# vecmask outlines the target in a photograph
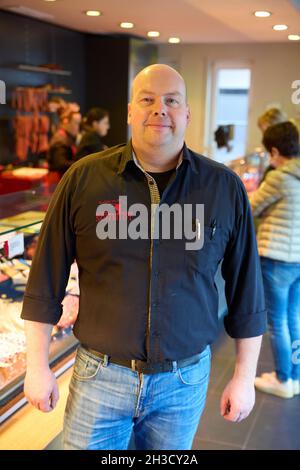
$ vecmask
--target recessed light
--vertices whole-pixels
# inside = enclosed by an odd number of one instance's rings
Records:
[[[134,24],[130,22],[121,22],[120,25],[121,28],[128,29],[132,29],[134,26]]]
[[[47,2],[55,2],[57,0],[44,0]]]
[[[148,37],[154,37],[152,38],[156,37],[159,37],[160,35],[161,34],[157,31],[149,31],[147,34]]]
[[[176,44],[180,43],[180,38],[176,37],[170,37],[168,40],[169,43]]]
[[[283,31],[288,29],[288,26],[284,24],[278,24],[273,26],[273,30],[279,31]]]
[[[257,17],[263,18],[271,16],[272,13],[268,11],[255,11],[254,14]]]
[[[290,34],[289,36],[288,34],[288,39],[294,41],[299,41],[300,39],[300,35],[296,34]]]
[[[94,17],[97,17],[101,15],[101,12],[96,10],[89,10],[84,13],[88,16]]]

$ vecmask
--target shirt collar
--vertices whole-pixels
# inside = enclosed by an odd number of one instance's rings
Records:
[[[132,141],[130,140],[126,145],[122,153],[121,159],[118,170],[117,174],[123,174],[126,169],[129,162],[133,162],[140,167],[136,157],[134,154],[132,146]],[[187,161],[190,165],[192,170],[196,173],[198,173],[193,156],[187,147],[185,143],[184,144],[183,149],[180,156],[176,169],[178,169],[182,163],[182,161]]]

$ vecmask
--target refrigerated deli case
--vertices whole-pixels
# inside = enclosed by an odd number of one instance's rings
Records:
[[[226,162],[226,165],[234,171],[241,179],[246,189],[248,194],[250,194],[257,189],[269,165],[269,161],[268,154],[261,149],[257,149],[257,151],[240,158]]]
[[[24,328],[24,322],[20,317],[25,289],[36,248],[40,229],[51,197],[56,187],[46,185],[33,190],[21,191],[0,196],[0,410],[0,424],[6,420],[26,402],[23,391],[26,363],[26,346]],[[72,266],[64,300],[63,301],[63,313],[59,322],[53,329],[51,338],[49,362],[57,377],[73,365],[76,350],[78,343],[72,332],[72,327],[78,314],[79,296],[78,273],[76,262]]]

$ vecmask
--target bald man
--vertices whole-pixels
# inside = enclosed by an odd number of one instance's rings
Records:
[[[238,177],[229,169],[188,149],[184,140],[190,116],[184,80],[175,70],[166,65],[156,64],[143,69],[133,81],[131,101],[128,106],[128,121],[132,130],[132,138],[129,142],[90,156],[74,164],[63,177],[52,199],[42,228],[25,295],[22,316],[26,321],[27,345],[27,372],[25,382],[25,394],[31,404],[46,413],[54,409],[58,399],[58,390],[55,377],[48,365],[48,352],[52,327],[58,322],[62,313],[61,303],[63,298],[71,264],[75,258],[79,267],[80,289],[80,309],[73,331],[79,342],[65,413],[64,426],[64,449],[127,449],[133,431],[136,449],[190,449],[204,408],[210,372],[211,346],[218,332],[218,297],[214,277],[221,260],[228,307],[224,322],[226,331],[236,342],[236,368],[221,397],[220,412],[227,421],[239,422],[248,416],[255,402],[254,381],[262,334],[266,327],[266,316],[260,269],[251,214],[246,193]],[[166,225],[160,228],[160,217]]]

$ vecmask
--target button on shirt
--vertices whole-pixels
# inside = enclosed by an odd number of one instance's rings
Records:
[[[224,321],[227,333],[234,338],[247,338],[261,335],[266,330],[266,315],[262,280],[251,211],[244,187],[238,176],[225,166],[193,152],[184,145],[180,162],[161,196],[153,177],[144,171],[133,154],[131,142],[82,159],[74,164],[63,177],[52,198],[41,230],[37,251],[34,258],[24,298],[21,318],[56,325],[62,313],[62,304],[71,264],[76,259],[79,270],[80,296],[79,314],[74,327],[74,334],[82,344],[112,357],[157,362],[187,358],[200,352],[215,339],[218,331],[218,296],[214,277],[221,260],[228,311]],[[185,250],[185,238],[153,238],[155,210],[163,203],[185,205],[204,204],[203,247],[198,250]],[[125,217],[128,223],[133,219],[129,208],[140,202],[148,209],[148,236],[100,239],[97,235],[97,207],[105,202],[116,207],[117,218]],[[127,196],[128,211],[118,213],[118,196]]]

